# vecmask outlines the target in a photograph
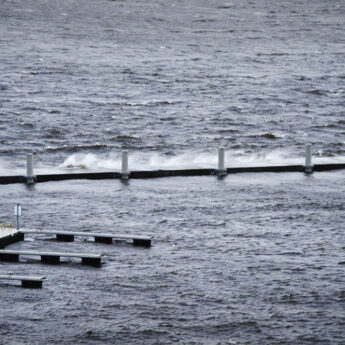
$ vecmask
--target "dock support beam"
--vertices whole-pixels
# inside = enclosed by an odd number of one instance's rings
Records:
[[[31,154],[27,154],[27,173],[26,180],[27,184],[33,184],[35,182],[35,178],[33,170],[33,154],[29,153]]]
[[[112,237],[107,237],[95,236],[95,242],[99,243],[112,244],[113,242],[113,241]]]
[[[74,235],[60,234],[56,234],[56,240],[58,241],[69,242],[73,242],[74,240]]]
[[[51,264],[59,264],[60,262],[60,256],[45,255],[41,255],[41,262]]]
[[[224,148],[219,148],[218,151],[218,165],[217,174],[220,178],[221,177],[226,175],[225,162],[225,153]]]
[[[83,257],[82,259],[82,263],[83,265],[87,265],[96,267],[100,267],[101,265],[101,258],[95,258],[87,257]]]
[[[121,179],[126,180],[128,180],[129,176],[128,165],[128,151],[123,151],[122,154],[122,166],[121,175]]]
[[[2,261],[11,262],[15,262],[19,261],[19,254],[2,253],[0,255],[0,260]]]
[[[310,144],[306,144],[305,149],[305,173],[310,174],[313,172],[312,159],[312,145]]]
[[[142,246],[147,248],[151,247],[151,240],[149,239],[133,239],[133,245],[136,246]]]
[[[22,280],[21,285],[24,288],[42,288],[42,280]]]

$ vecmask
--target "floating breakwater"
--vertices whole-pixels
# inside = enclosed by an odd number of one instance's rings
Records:
[[[302,172],[309,173],[320,171],[345,169],[345,161],[343,162],[316,164],[312,164],[312,147],[307,143],[305,151],[305,164],[264,165],[235,167],[226,168],[225,148],[219,148],[218,153],[218,168],[212,168],[178,169],[167,169],[132,171],[130,170],[128,150],[122,152],[121,172],[112,171],[100,172],[75,172],[47,174],[34,174],[33,154],[27,154],[27,171],[26,176],[18,175],[0,176],[0,184],[21,183],[26,183],[31,184],[35,182],[44,182],[65,180],[78,179],[88,179],[92,180],[101,179],[128,179],[153,178],[175,176],[202,176],[213,175],[224,176],[228,174],[239,173],[279,172]]]

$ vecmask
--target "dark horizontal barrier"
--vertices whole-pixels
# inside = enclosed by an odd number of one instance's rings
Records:
[[[318,171],[318,172],[322,171],[326,171],[335,170],[345,169],[345,163],[335,163],[333,164],[317,164],[313,166],[313,171]]]
[[[251,173],[272,172],[304,172],[304,166],[298,165],[288,165],[284,166],[271,166],[251,167],[243,167],[231,168],[227,168],[227,172],[228,174],[235,173]]]
[[[92,173],[76,173],[56,174],[36,175],[35,180],[35,182],[40,182],[59,181],[64,180],[85,179],[95,180],[100,179],[119,179],[121,178],[121,174],[116,172],[96,172]]]
[[[217,169],[182,169],[178,170],[166,170],[144,171],[131,171],[128,178],[132,179],[159,178],[166,177],[189,176],[200,176],[217,175],[218,171]],[[34,181],[38,183],[43,182],[82,179],[96,180],[105,179],[121,179],[122,174],[118,172],[90,172],[88,173],[72,173],[54,174],[36,175]],[[282,166],[270,166],[248,167],[235,167],[226,169],[226,174],[245,173],[279,172],[304,172],[306,168],[302,165],[284,165]],[[331,164],[315,164],[312,171],[316,172],[345,169],[345,163],[333,163]],[[27,180],[25,176],[0,176],[0,184],[25,183]]]
[[[6,184],[21,183],[25,183],[26,181],[26,177],[22,176],[0,176],[0,184]]]
[[[146,171],[134,171],[130,172],[130,176],[128,176],[132,179],[154,178],[163,177],[184,176],[204,176],[216,174],[216,170],[214,169],[183,169],[181,170],[168,170]]]

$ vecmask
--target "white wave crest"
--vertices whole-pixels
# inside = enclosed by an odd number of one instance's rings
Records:
[[[217,168],[218,160],[217,151],[213,152],[195,153],[192,152],[184,153],[174,156],[164,155],[156,153],[148,152],[143,153],[139,152],[129,152],[129,170],[157,170],[205,168]],[[304,164],[304,158],[303,154],[299,157],[293,157],[289,151],[276,150],[275,151],[252,154],[249,155],[242,151],[228,151],[225,155],[225,163],[226,167],[261,166],[273,165]],[[116,170],[121,170],[121,153],[106,155],[98,155],[90,153],[86,154],[74,154],[68,157],[59,168],[67,169]],[[324,157],[314,157],[312,162],[316,163],[345,162],[345,157],[334,157],[330,158]]]

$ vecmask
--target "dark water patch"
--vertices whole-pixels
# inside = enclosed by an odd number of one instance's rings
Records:
[[[56,109],[50,109],[49,108],[48,113],[53,114],[61,114],[61,111]]]
[[[148,100],[150,101],[137,102],[133,101],[129,101],[113,103],[114,104],[123,105],[121,106],[138,107],[152,107],[159,106],[176,105],[180,103],[181,103],[181,101],[167,100]]]
[[[113,136],[111,140],[114,141],[126,142],[131,141],[139,142],[143,140],[139,137],[130,135],[118,135],[114,137]]]
[[[51,129],[47,129],[44,134],[42,132],[42,136],[48,139],[63,137],[65,137],[64,136],[68,130],[64,128],[49,128]]]
[[[259,40],[263,40],[267,39],[261,36],[247,36],[247,39],[250,40],[256,40],[254,41]],[[254,62],[258,62],[258,60],[253,59]],[[264,63],[263,60],[262,63]]]
[[[129,68],[125,68],[125,69],[121,71],[121,73],[131,75],[135,75],[136,73],[135,71]]]
[[[197,29],[199,30],[194,30],[193,33],[198,34],[212,34],[229,33],[233,33],[237,31],[234,29],[201,29]],[[222,53],[221,49],[220,51],[219,49],[218,53]]]
[[[108,147],[108,145],[107,144],[99,143],[95,143],[93,144],[88,144],[72,145],[68,145],[66,144],[59,147],[49,147],[49,146],[44,149],[43,148],[43,152],[61,152],[59,151],[68,152],[75,152],[91,150],[101,150]],[[53,137],[55,136],[51,136],[49,137]]]
[[[46,109],[34,106],[25,106],[21,108],[20,107],[20,111],[29,112],[45,112],[46,110]]]
[[[23,122],[19,124],[21,125],[20,126],[26,129],[32,129],[36,127],[36,124],[35,123],[27,122]]]
[[[234,5],[231,3],[226,3],[228,4],[221,5],[216,8],[218,9],[229,9],[233,8]]]
[[[47,76],[54,75],[65,75],[65,76],[73,74],[71,69],[63,68],[55,67],[57,68],[50,68],[45,69],[43,68],[39,70],[29,70],[27,73],[34,76],[42,76],[49,75]]]
[[[335,122],[337,123],[328,123],[320,125],[316,125],[312,127],[316,128],[338,128],[339,126],[339,121]],[[342,124],[341,121],[340,124]]]
[[[272,133],[262,133],[260,134],[252,134],[248,135],[248,137],[255,138],[259,138],[259,137],[267,139],[274,140],[282,138],[283,136],[278,134]]]
[[[299,256],[303,255],[303,252],[293,251],[289,251],[287,252],[283,252],[278,254],[278,255],[287,256]]]
[[[167,117],[160,117],[159,120],[162,121],[175,121],[177,118],[174,116],[169,116]]]
[[[194,83],[198,82],[194,79],[190,79],[182,78],[180,79],[176,79],[175,78],[174,83],[179,83],[183,84],[188,83]]]
[[[163,22],[166,20],[164,18],[154,17],[155,18],[151,18],[147,21],[150,22],[154,22],[152,23],[157,22]]]
[[[257,53],[257,56],[279,56],[277,57],[283,56],[287,56],[290,54],[283,52],[273,52],[271,53]]]
[[[200,18],[198,19],[193,20],[193,22],[208,23],[215,22],[218,20],[214,18]]]
[[[216,131],[219,133],[222,134],[230,134],[237,133],[241,132],[237,129],[221,129]]]
[[[311,79],[305,76],[301,75],[302,76],[296,76],[296,78],[295,76],[296,80],[301,81],[308,81]]]
[[[303,91],[303,92],[311,95],[320,96],[326,96],[330,93],[328,91],[319,89],[313,89],[315,90]]]

